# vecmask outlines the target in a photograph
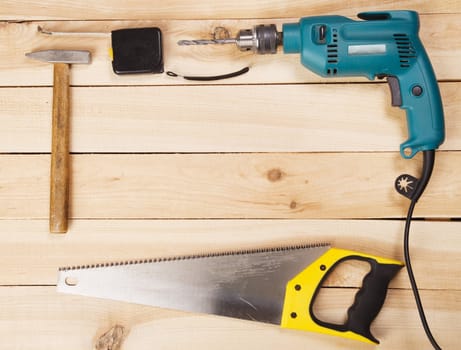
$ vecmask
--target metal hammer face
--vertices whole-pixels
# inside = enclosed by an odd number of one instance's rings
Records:
[[[89,64],[91,59],[90,52],[85,50],[43,50],[29,53],[26,53],[26,56],[30,58],[45,62],[52,63],[80,64]]]

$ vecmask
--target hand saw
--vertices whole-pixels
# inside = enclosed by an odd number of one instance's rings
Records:
[[[325,244],[317,244],[241,251],[191,256],[164,258],[76,267],[66,267],[59,270],[57,288],[59,292],[111,299],[171,309],[210,314],[275,324],[285,328],[320,332],[377,344],[378,340],[371,334],[370,325],[381,309],[386,297],[389,282],[403,266],[401,262],[346,250],[332,248]],[[313,304],[324,280],[339,264],[348,260],[357,260],[369,263],[371,271],[364,277],[361,288],[356,294],[354,302],[347,311],[347,321],[343,324],[335,324],[322,321],[316,317],[313,311]]]

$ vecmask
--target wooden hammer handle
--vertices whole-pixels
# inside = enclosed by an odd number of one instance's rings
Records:
[[[50,189],[50,220],[49,224],[51,233],[63,233],[67,232],[67,225],[69,197],[69,160],[69,133],[70,129],[69,112],[70,93],[69,76],[70,65],[65,63],[54,63],[54,70],[53,97],[52,124],[51,164]]]

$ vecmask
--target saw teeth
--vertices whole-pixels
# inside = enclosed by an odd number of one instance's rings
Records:
[[[141,264],[152,263],[168,262],[182,260],[196,259],[209,258],[234,255],[245,255],[258,253],[277,252],[292,250],[316,248],[328,247],[331,244],[323,242],[324,243],[303,244],[287,246],[260,248],[241,250],[208,253],[177,256],[153,258],[113,262],[92,264],[88,265],[81,265],[61,267],[57,270],[62,271],[67,271],[85,269],[101,268],[121,266]]]

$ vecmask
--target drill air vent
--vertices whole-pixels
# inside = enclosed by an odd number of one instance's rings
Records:
[[[409,68],[412,60],[416,58],[416,52],[412,45],[412,44],[407,34],[394,34],[394,37],[399,55],[400,63],[401,68]]]
[[[337,30],[333,28],[332,33],[332,41],[331,43],[327,45],[327,62],[328,62],[330,66],[336,66],[338,62],[338,45]],[[327,71],[328,76],[332,74],[336,75],[337,73],[337,68],[333,67],[335,68],[328,68]]]

